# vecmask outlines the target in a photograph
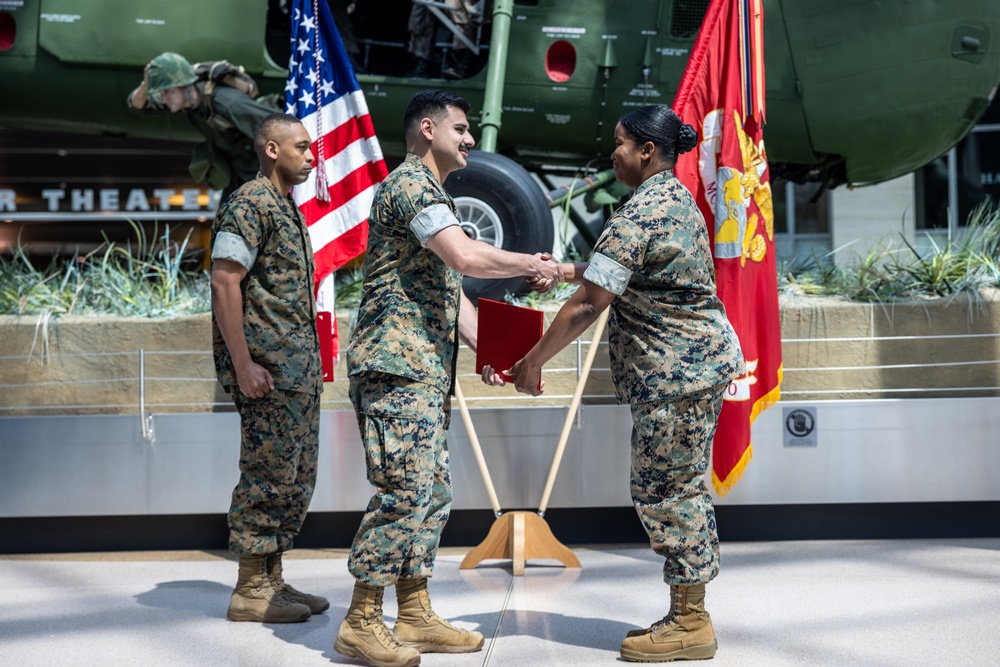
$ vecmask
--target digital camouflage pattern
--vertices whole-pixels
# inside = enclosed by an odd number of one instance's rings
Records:
[[[445,204],[455,213],[454,202],[424,163],[410,153],[401,164],[387,176],[376,192],[370,215],[367,252],[364,264],[364,291],[348,352],[349,375],[377,371],[429,384],[443,392],[450,392],[458,347],[457,324],[460,299],[461,275],[449,267],[429,249],[423,248],[409,224],[419,212],[432,205]]]
[[[702,477],[708,466],[708,457],[727,385],[746,371],[739,342],[715,290],[715,274],[706,224],[689,191],[678,181],[670,169],[648,178],[610,219],[594,251],[633,272],[624,291],[612,301],[608,327],[612,374],[618,400],[631,405],[633,419],[631,492],[635,506],[649,537],[653,550],[664,557],[664,581],[670,584],[698,584],[716,577],[719,567],[718,540],[713,502]]]
[[[235,233],[258,251],[256,260],[241,283],[244,313],[244,330],[252,359],[272,373],[275,388],[317,394],[323,392],[322,371],[315,323],[316,311],[313,289],[313,256],[306,223],[292,200],[261,174],[243,186],[219,209],[212,228],[212,246],[219,232]],[[231,393],[238,392],[237,381],[231,358],[213,312],[213,345],[216,368],[220,382]]]
[[[722,384],[712,389],[669,401],[638,403],[631,405],[633,421],[631,460],[631,491],[633,502],[655,552],[664,557],[663,578],[667,584],[687,584],[708,583],[719,572],[719,544],[713,502],[702,476],[707,469],[711,442],[714,435],[726,385]]]
[[[364,447],[369,481],[377,489],[369,503],[353,543],[348,561],[349,572],[359,581],[374,586],[391,586],[400,578],[409,579],[431,577],[442,531],[448,519],[452,500],[452,490],[446,437],[450,422],[450,398],[445,392],[426,384],[379,372],[364,372],[350,377],[350,398],[355,409]]]
[[[618,400],[623,403],[641,403],[692,393],[729,382],[746,371],[737,336],[726,317],[723,303],[716,297],[714,268],[706,224],[689,191],[678,181],[670,169],[648,178],[609,220],[594,250],[633,272],[625,292],[612,301],[608,327],[612,374]]]
[[[239,556],[271,554],[291,549],[294,537],[299,533],[313,494],[317,473],[317,466],[320,401],[318,394],[275,389],[260,399],[248,398],[236,390],[233,396],[241,421],[240,479],[233,492],[228,519],[230,530],[230,551]]]
[[[166,52],[155,57],[150,63],[147,73],[147,93],[154,94],[175,87],[185,86],[195,82],[198,78],[193,67],[186,58],[176,53]]]

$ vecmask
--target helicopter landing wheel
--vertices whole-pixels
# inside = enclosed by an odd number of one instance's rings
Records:
[[[511,159],[499,154],[471,150],[466,168],[453,172],[445,182],[445,188],[455,201],[461,226],[470,237],[509,251],[533,254],[539,252],[551,252],[554,235],[551,210],[543,192],[527,170]],[[502,300],[507,293],[524,294],[528,288],[523,278],[485,279],[466,277],[463,281],[463,288],[467,296],[475,303],[479,297]]]

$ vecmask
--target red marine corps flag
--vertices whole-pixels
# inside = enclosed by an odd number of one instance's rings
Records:
[[[285,90],[286,112],[300,118],[312,138],[316,167],[307,182],[294,188],[293,196],[308,223],[314,255],[318,311],[333,311],[333,271],[365,251],[368,233],[368,218],[376,187],[388,173],[373,127],[366,102],[336,27],[326,0],[293,0],[291,10],[291,53],[288,79]],[[336,320],[333,316],[333,355],[337,354]]]
[[[730,385],[720,416],[713,446],[712,484],[721,497],[737,483],[752,455],[751,425],[756,416],[779,399],[782,374],[780,329],[777,293],[772,195],[762,133],[765,103],[762,0],[711,0],[672,107],[684,122],[696,128],[701,142],[695,151],[680,155],[676,169],[677,178],[693,193],[708,225],[716,270],[718,294],[739,337],[748,372]]]

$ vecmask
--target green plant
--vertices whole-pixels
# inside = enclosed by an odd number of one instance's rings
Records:
[[[208,276],[203,272],[185,267],[190,261],[187,250],[191,231],[180,241],[172,240],[169,226],[160,237],[154,227],[155,243],[148,243],[144,228],[131,222],[136,235],[136,247],[130,242],[123,246],[108,241],[88,255],[52,259],[45,269],[39,269],[30,261],[27,248],[18,245],[11,256],[0,256],[0,314],[40,316],[44,321],[68,314],[110,314],[141,317],[164,317],[210,311],[210,292]]]
[[[908,239],[902,238],[902,246],[897,249],[885,243],[874,248],[853,266],[843,267],[829,261],[830,255],[815,257],[807,266],[796,269],[784,268],[779,274],[779,290],[786,294],[821,294],[855,300],[888,301],[919,296],[933,296],[942,297],[974,292],[989,287],[1000,287],[1000,211],[984,205],[973,211],[961,236],[957,239],[949,238],[942,245],[929,238],[930,249],[922,254]]]
[[[363,292],[363,270],[361,266],[353,266],[349,268],[342,268],[336,271],[334,276],[335,286],[335,303],[337,308],[358,308]]]

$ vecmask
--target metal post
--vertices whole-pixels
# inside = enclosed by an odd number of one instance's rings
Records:
[[[957,239],[959,223],[958,220],[959,213],[958,208],[958,179],[957,156],[957,148],[953,147],[949,150],[947,159],[948,181],[948,223],[949,239]]]
[[[140,391],[139,404],[139,412],[141,416],[145,414],[145,404],[144,381],[144,349],[139,349],[139,387]],[[145,431],[143,433],[145,436]]]
[[[147,444],[151,444],[154,440],[153,419],[152,415],[146,413],[145,406],[145,388],[144,349],[139,349],[139,387],[140,391],[139,402],[139,410],[141,433],[144,440]]]
[[[577,354],[577,379],[578,383],[582,373],[583,360],[582,347],[582,341],[579,337],[576,342]],[[578,429],[582,427],[582,406],[581,409],[577,411],[576,420],[576,425]]]
[[[796,202],[795,183],[791,181],[787,181],[785,186],[786,206],[786,226],[788,235],[792,239],[794,248],[794,244],[796,229]]]
[[[502,105],[506,63],[509,47],[510,27],[514,0],[496,0],[494,4],[490,50],[488,62],[485,94],[482,112],[482,135],[479,148],[485,152],[495,152],[498,133],[501,125]]]

